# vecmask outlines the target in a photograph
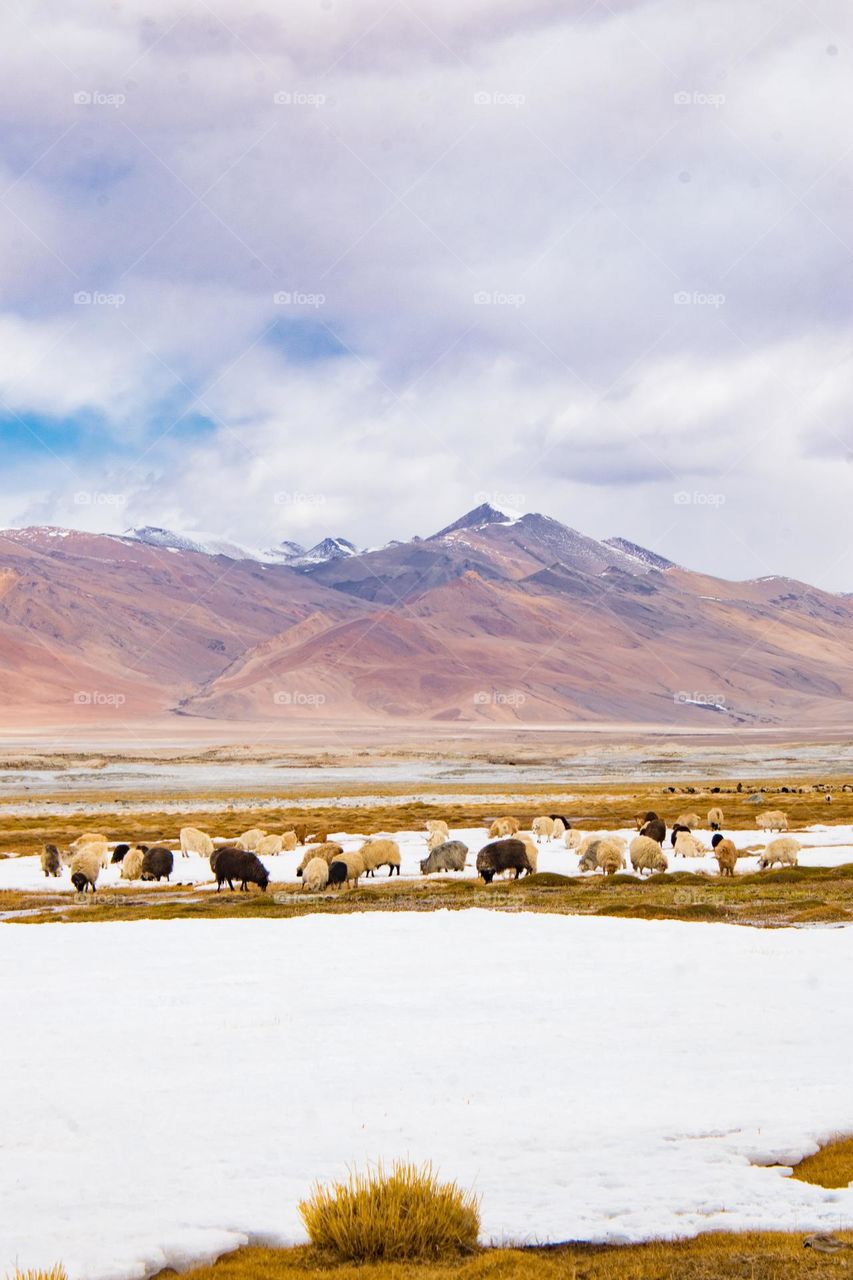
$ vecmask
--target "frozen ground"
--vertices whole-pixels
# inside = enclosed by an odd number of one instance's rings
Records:
[[[5,1103],[0,1118],[0,1271],[64,1260],[73,1280],[122,1280],[216,1255],[253,1237],[284,1243],[302,1240],[296,1204],[312,1183],[375,1157],[428,1159],[481,1194],[483,1239],[520,1241],[580,1239],[626,1241],[720,1229],[837,1229],[853,1225],[853,1188],[834,1192],[789,1179],[781,1169],[756,1166],[797,1161],[835,1131],[853,1132],[852,929],[758,931],[726,926],[469,911],[308,917],[287,921],[150,922],[68,926],[0,926],[0,1067]]]
[[[833,866],[853,862],[853,825],[842,824],[835,826],[814,826],[805,831],[793,833],[804,847],[799,856],[799,864],[807,866]],[[45,879],[37,856],[0,860],[0,889],[41,890],[55,892],[64,888],[73,893],[68,870],[64,870],[61,880]],[[419,862],[428,855],[425,831],[388,833],[401,845],[401,874],[403,878],[420,877]],[[578,875],[578,857],[559,840],[539,844],[538,870],[559,872],[568,875]],[[172,883],[215,884],[208,860],[197,857],[182,858],[176,841],[171,845],[176,852]],[[711,832],[696,832],[709,849],[706,857],[688,858],[674,857],[668,839],[664,845],[669,861],[669,870],[717,873],[718,869],[710,849]],[[302,884],[295,873],[305,851],[301,848],[295,852],[263,859],[274,883]],[[483,827],[452,830],[451,837],[463,840],[469,847],[468,867],[462,875],[474,878],[476,853],[488,840]],[[726,831],[739,848],[764,844],[777,833],[766,835],[754,829],[741,831]],[[346,851],[359,849],[365,836],[351,833],[330,833],[330,839],[340,842]],[[99,887],[128,883],[120,881],[120,869],[116,864],[102,872],[98,882]],[[759,854],[738,859],[738,873],[757,870]],[[630,841],[637,834],[635,829],[624,828],[617,832]],[[385,868],[376,873],[379,880],[388,876]],[[105,832],[112,837],[120,838],[120,832]],[[459,878],[451,872],[448,878]],[[151,841],[159,838],[154,832]]]

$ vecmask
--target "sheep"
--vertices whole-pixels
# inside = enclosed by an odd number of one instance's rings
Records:
[[[135,847],[130,849],[123,859],[121,864],[120,879],[132,881],[141,877],[146,850],[142,847]]]
[[[700,826],[701,822],[699,815],[693,812],[689,812],[681,815],[675,819],[675,825],[683,826],[692,831],[693,828]]]
[[[723,825],[724,819],[723,811],[720,807],[716,806],[708,810],[707,819],[710,831],[719,831]]]
[[[140,878],[146,881],[155,880],[159,882],[162,877],[168,881],[173,870],[174,860],[172,851],[163,845],[154,845],[143,854],[143,860]]]
[[[798,860],[798,854],[801,848],[799,841],[790,836],[783,836],[770,841],[764,850],[759,860],[758,869],[763,870],[772,866],[777,862],[781,865],[797,866]]]
[[[678,834],[682,832],[690,834],[690,828],[677,821],[672,828],[670,838],[673,848],[675,845]]]
[[[594,837],[586,847],[581,849],[579,858],[578,869],[581,873],[590,871],[591,872],[597,870],[597,847],[601,841],[599,837]]]
[[[476,861],[477,872],[487,884],[491,883],[495,875],[507,870],[514,870],[516,880],[521,872],[531,873],[531,868],[524,842],[519,839],[512,837],[494,841],[486,845],[479,851]]]
[[[654,811],[649,811],[644,814],[638,814],[635,818],[636,825],[638,832],[641,832],[644,825],[648,822],[657,819],[658,815]]]
[[[333,842],[326,842],[325,844],[309,846],[304,854],[301,862],[296,871],[297,876],[302,876],[305,868],[310,860],[314,857],[322,857],[329,864],[336,858],[343,854],[343,846]]]
[[[524,845],[527,852],[528,860],[530,864],[530,873],[536,873],[538,869],[538,849],[536,843],[530,835],[524,834],[518,837]]]
[[[83,845],[74,855],[70,863],[71,879],[73,884],[79,893],[84,893],[87,887],[91,888],[93,894],[96,890],[96,883],[101,867],[100,845],[93,842]]]
[[[515,834],[511,831],[509,821],[505,818],[498,818],[492,822],[488,829],[488,835],[490,839],[499,838],[503,838]]]
[[[447,822],[443,820],[428,820],[425,825],[428,836],[437,833],[441,833],[446,841],[449,836],[449,830]]]
[[[256,828],[252,828],[241,834],[237,839],[236,843],[240,849],[249,852],[257,852],[258,846],[260,842],[264,837],[266,833],[264,829]]]
[[[97,839],[92,839],[79,844],[72,854],[72,859],[78,852],[88,851],[98,857],[101,868],[106,868],[110,865],[111,855],[109,846],[106,840]]]
[[[547,816],[541,816],[534,819],[531,825],[531,829],[538,841],[544,838],[550,840],[553,834],[554,826],[553,819]]]
[[[192,853],[209,858],[214,851],[214,842],[205,832],[190,826],[180,828],[179,837],[182,857],[187,857]]]
[[[582,854],[579,864],[579,871],[583,872],[588,871],[602,870],[606,875],[611,875],[625,867],[625,860],[623,852],[614,839],[605,839],[598,837],[594,837]]]
[[[757,828],[767,831],[774,830],[783,831],[787,831],[788,827],[788,822],[787,817],[783,811],[779,810],[771,810],[757,815],[755,820]]]
[[[674,846],[674,855],[688,858],[705,856],[707,850],[700,840],[689,832],[678,831]]]
[[[85,832],[70,843],[69,848],[73,854],[79,851],[84,844],[95,843],[107,843],[107,836],[101,833]]]
[[[392,839],[384,838],[369,838],[362,846],[359,852],[363,862],[365,875],[373,877],[376,869],[383,866],[389,866],[389,877],[393,875],[395,870],[399,877],[401,858],[399,844]]]
[[[240,890],[247,892],[249,882],[257,884],[261,890],[265,892],[269,882],[269,872],[254,852],[240,848],[225,846],[216,851],[211,858],[211,866],[217,881],[217,893],[221,890],[222,884],[227,882],[230,890],[234,891],[234,880],[240,882]]]
[[[601,840],[606,839],[619,848],[621,852],[626,853],[628,846],[625,838],[614,833],[608,832],[599,832],[586,835],[581,840],[578,851],[580,857],[583,857],[591,846]]]
[[[297,834],[295,830],[290,830],[283,833],[281,837],[281,852],[290,852],[295,850],[298,842],[297,838]]]
[[[328,842],[328,833],[326,829],[322,828],[308,835],[306,840],[302,843],[315,844],[324,844]]]
[[[282,852],[282,843],[283,839],[282,835],[266,834],[258,843],[256,853],[262,857],[270,857],[278,855]]]
[[[119,843],[114,847],[111,859],[111,864],[117,864],[121,863],[129,850],[131,846],[127,843]]]
[[[61,862],[59,852],[55,844],[46,844],[40,856],[40,864],[45,877],[59,877],[61,874]]]
[[[302,876],[303,883],[302,888],[311,892],[319,892],[326,888],[329,880],[329,865],[323,857],[313,857],[308,862],[303,871]]]
[[[427,838],[427,847],[429,852],[431,852],[442,844],[446,842],[446,838],[439,832],[432,832]]]
[[[554,822],[562,822],[564,828],[567,830],[571,827],[571,821],[565,814],[551,814],[547,816],[550,816]]]
[[[646,821],[640,829],[640,834],[656,840],[661,846],[666,836],[666,823],[651,811],[646,817]]]
[[[421,875],[428,875],[435,872],[450,871],[463,871],[466,864],[468,848],[464,843],[458,840],[446,841],[432,849],[428,857],[419,863]]]
[[[566,848],[570,850],[576,849],[581,845],[583,838],[582,833],[575,829],[567,829],[564,838]]]
[[[553,824],[552,839],[562,839],[566,830],[566,826],[562,819],[558,817],[553,819]]]
[[[668,865],[668,861],[660,845],[648,837],[638,835],[630,842],[630,856],[633,869],[641,874],[645,871],[653,872],[666,872]]]
[[[359,851],[355,853],[344,853],[333,859],[329,866],[329,883],[336,888],[343,884],[349,885],[352,881],[357,888],[359,879],[365,870],[364,863]]]
[[[731,840],[723,837],[718,831],[712,838],[712,847],[717,858],[720,876],[727,876],[734,877],[736,864],[738,856],[738,850]]]

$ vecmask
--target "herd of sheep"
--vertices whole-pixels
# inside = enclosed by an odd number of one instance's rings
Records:
[[[181,856],[193,854],[208,859],[219,892],[223,885],[247,891],[251,883],[266,891],[271,875],[261,859],[304,848],[297,872],[304,889],[317,894],[329,887],[353,886],[387,866],[389,877],[401,870],[401,853],[398,841],[387,837],[368,837],[357,851],[347,852],[323,833],[310,834],[304,826],[276,835],[254,827],[231,841],[216,841],[206,833],[189,825],[179,831]],[[640,875],[666,872],[669,866],[666,851],[667,823],[655,813],[648,812],[636,818],[638,833],[630,842],[614,832],[582,833],[562,814],[539,815],[525,832],[515,816],[498,817],[488,825],[488,841],[475,856],[476,872],[487,884],[500,875],[531,875],[537,871],[539,843],[558,841],[578,857],[577,871],[613,875],[630,867]],[[114,844],[102,833],[87,832],[73,841],[66,852],[49,843],[40,857],[44,875],[60,877],[65,866],[78,893],[95,892],[100,870],[119,863],[122,881],[168,881],[174,869],[174,854],[166,844]],[[426,823],[427,856],[419,862],[421,875],[464,871],[468,863],[469,846],[451,836],[446,821],[432,819]],[[697,813],[682,813],[669,828],[670,847],[676,856],[704,857],[710,850],[694,832],[703,824]],[[734,876],[738,857],[744,855],[721,831],[725,816],[716,806],[706,814],[712,850],[722,876]],[[762,849],[758,868],[796,865],[801,845],[794,837],[780,834]],[[756,824],[762,831],[787,831],[787,817],[781,810],[771,810],[757,816]]]

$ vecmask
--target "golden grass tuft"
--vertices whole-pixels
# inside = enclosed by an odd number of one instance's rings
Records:
[[[363,1172],[352,1171],[346,1182],[313,1186],[310,1197],[298,1206],[312,1245],[340,1259],[357,1262],[435,1260],[469,1252],[477,1247],[479,1227],[479,1205],[474,1193],[463,1191],[455,1182],[441,1183],[431,1165],[418,1166],[405,1162],[395,1162],[387,1173],[381,1163]]]
[[[829,1188],[846,1188],[853,1180],[853,1136],[839,1136],[823,1146],[812,1156],[806,1158],[793,1168],[792,1176],[799,1180]]]
[[[8,1280],[68,1280],[67,1272],[62,1264],[56,1264],[48,1269],[30,1269],[22,1270],[17,1267],[14,1273]]]

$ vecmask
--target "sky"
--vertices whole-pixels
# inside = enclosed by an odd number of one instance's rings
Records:
[[[52,524],[114,533],[143,523],[226,536],[255,548],[340,534],[365,547],[435,531],[481,501],[549,514],[595,537],[626,536],[687,566],[734,579],[786,573],[832,590],[853,591],[853,344],[853,17],[848,0],[282,0],[11,0],[0,15],[0,458],[0,526]]]

